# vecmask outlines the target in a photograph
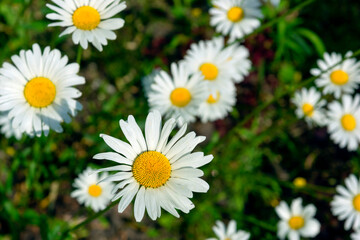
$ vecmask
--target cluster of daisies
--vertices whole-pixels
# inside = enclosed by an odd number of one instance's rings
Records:
[[[324,53],[324,59],[317,62],[318,68],[311,69],[311,75],[318,77],[315,81],[316,87],[312,87],[308,89],[304,88],[295,93],[293,103],[297,106],[296,113],[299,118],[304,118],[310,126],[326,126],[332,140],[342,148],[346,148],[350,151],[356,151],[360,142],[360,95],[355,94],[360,82],[360,62],[350,56],[353,54],[349,51],[344,58],[340,54],[334,53]]]

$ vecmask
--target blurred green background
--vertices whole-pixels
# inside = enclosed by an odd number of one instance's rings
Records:
[[[317,217],[322,225],[320,235],[315,239],[349,239],[349,232],[343,231],[343,224],[330,214],[329,203],[334,193],[334,186],[343,183],[343,179],[352,172],[357,174],[360,169],[359,152],[349,153],[333,144],[324,128],[309,129],[303,121],[297,119],[288,97],[280,99],[242,126],[240,122],[257,107],[283,91],[292,91],[295,85],[310,76],[309,69],[316,66],[316,61],[326,51],[344,53],[349,50],[357,51],[360,41],[360,28],[356,27],[359,20],[360,1],[315,0],[310,5],[283,18],[263,31],[247,38],[244,43],[250,50],[253,67],[250,75],[237,88],[238,94],[236,107],[226,120],[206,124],[194,123],[189,128],[209,138],[199,149],[215,156],[214,160],[204,168],[206,181],[212,186],[207,194],[194,194],[195,209],[178,219],[163,211],[160,219],[154,223],[146,216],[141,224],[134,221],[132,206],[120,215],[116,207],[89,224],[67,235],[66,239],[201,239],[215,236],[211,229],[216,220],[236,220],[239,228],[251,233],[251,239],[276,240],[276,226],[278,219],[273,207],[282,199],[289,203],[296,197],[303,197],[305,204],[313,203],[318,207]],[[80,205],[70,195],[73,179],[89,165],[96,168],[103,167],[108,164],[91,159],[95,154],[109,149],[98,135],[102,132],[125,140],[118,124],[119,120],[133,114],[142,127],[149,109],[141,85],[141,78],[148,74],[156,67],[168,70],[171,62],[181,60],[191,43],[204,39],[210,39],[216,35],[213,28],[209,26],[209,15],[210,1],[194,0],[132,0],[127,2],[128,8],[118,15],[126,20],[124,28],[116,31],[118,38],[99,52],[91,46],[83,52],[80,74],[86,78],[86,84],[79,87],[83,94],[79,100],[85,108],[68,124],[63,124],[64,132],[60,134],[51,132],[49,137],[34,138],[24,137],[19,141],[0,136],[0,239],[62,239],[61,234],[94,213]],[[46,27],[50,23],[44,16],[51,11],[45,7],[45,0],[0,0],[0,64],[22,49],[29,49],[33,43],[60,49],[72,62],[76,61],[77,46],[72,43],[71,36],[57,37],[63,29]],[[268,5],[263,7],[266,23],[285,14],[293,7],[304,1],[284,0],[278,10]],[[297,177],[304,177],[309,184],[303,188],[296,188],[292,182]]]

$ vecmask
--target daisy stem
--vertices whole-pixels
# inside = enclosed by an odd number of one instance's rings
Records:
[[[258,226],[262,228],[272,232],[276,232],[276,226],[269,224],[265,222],[261,221],[254,217],[249,215],[243,215],[241,218],[241,219],[250,223]]]
[[[82,48],[79,44],[78,48],[76,61],[80,66],[81,62],[81,61],[83,50]]]

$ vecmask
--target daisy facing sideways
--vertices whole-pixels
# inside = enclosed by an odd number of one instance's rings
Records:
[[[46,47],[42,53],[38,44],[34,44],[31,50],[22,50],[19,55],[15,55],[11,57],[14,65],[5,62],[0,70],[0,84],[1,88],[0,95],[0,111],[8,111],[8,116],[12,121],[12,128],[19,129],[21,133],[26,133],[31,136],[33,135],[40,136],[43,132],[47,136],[51,128],[58,133],[63,131],[60,123],[64,121],[68,124],[71,120],[70,115],[75,116],[78,110],[82,110],[82,105],[74,99],[81,97],[81,92],[73,86],[85,84],[85,79],[77,74],[79,71],[79,65],[75,63],[68,64],[68,56],[62,56],[59,50],[50,50],[50,47]]]
[[[329,104],[329,109],[327,113],[328,117],[328,130],[330,134],[330,138],[337,144],[342,148],[347,148],[349,152],[357,150],[360,140],[360,95],[356,95],[353,97],[348,95],[344,95],[341,100],[341,102],[335,101]]]
[[[283,200],[275,209],[276,213],[280,217],[280,221],[277,226],[278,230],[277,234],[280,239],[285,239],[286,237],[290,240],[299,240],[300,237],[311,238],[317,236],[320,230],[320,225],[319,221],[314,218],[316,213],[316,209],[314,205],[310,204],[304,207],[302,205],[302,198],[298,198],[292,201],[290,208]]]
[[[104,50],[102,46],[107,45],[107,40],[116,40],[116,34],[112,31],[122,28],[124,24],[124,20],[120,18],[111,18],[126,8],[126,3],[119,0],[95,0],[97,1],[89,0],[51,0],[56,5],[48,4],[45,5],[56,13],[46,14],[46,18],[57,21],[48,25],[51,27],[56,26],[67,27],[60,35],[60,37],[68,34],[72,34],[72,39],[75,44],[80,44],[82,48],[87,49],[89,42],[100,51]]]
[[[336,187],[337,195],[335,195],[333,200],[331,203],[331,210],[334,216],[337,216],[340,221],[345,220],[345,224],[344,226],[345,230],[349,230],[351,228],[356,229],[360,229],[360,186],[358,178],[352,173],[348,178],[345,179],[345,187],[341,185]]]
[[[323,108],[327,101],[321,99],[321,94],[316,91],[315,87],[311,87],[309,90],[304,88],[296,92],[292,101],[296,105],[297,109],[296,110],[296,114],[298,118],[304,118],[310,127],[314,125],[322,126],[326,124],[326,117],[325,112]]]
[[[250,238],[250,234],[247,232],[240,230],[237,231],[236,226],[236,222],[235,220],[231,220],[229,223],[227,229],[224,223],[220,221],[216,221],[216,225],[213,227],[213,231],[214,231],[218,238],[209,238],[206,240],[247,240]]]
[[[95,171],[91,168],[87,168],[84,172],[80,174],[78,178],[74,181],[73,185],[75,189],[71,194],[71,197],[76,198],[79,203],[83,204],[87,207],[92,207],[93,211],[97,212],[106,208],[110,201],[113,196],[111,192],[114,185],[110,182],[104,182],[98,183],[109,175],[106,173],[99,175],[96,173],[92,173]]]
[[[129,143],[124,142],[116,138],[103,134],[100,135],[104,140],[108,146],[112,148],[115,152],[107,152],[98,154],[93,157],[96,159],[103,159],[112,161],[117,163],[116,166],[100,169],[96,172],[117,172],[103,181],[114,181],[119,182],[114,188],[114,196],[112,201],[121,199],[118,206],[118,212],[123,212],[135,197],[134,206],[134,215],[137,222],[141,221],[146,210],[151,219],[154,220],[161,216],[161,207],[173,215],[179,217],[177,209],[187,214],[195,205],[188,199],[193,197],[193,192],[207,192],[209,188],[208,184],[200,178],[204,172],[197,168],[209,163],[213,158],[212,154],[206,156],[201,152],[192,152],[195,147],[200,143],[205,140],[205,137],[197,136],[193,131],[184,136],[187,126],[183,125],[179,131],[169,140],[169,136],[176,125],[175,119],[171,118],[162,127],[161,120],[161,115],[157,110],[148,114],[145,125],[145,137],[133,116],[128,116],[128,121],[120,120],[120,126]]]

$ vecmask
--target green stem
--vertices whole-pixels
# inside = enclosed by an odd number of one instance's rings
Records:
[[[78,47],[76,62],[80,65],[81,65],[81,61],[83,50],[80,44]]]
[[[277,232],[276,227],[276,226],[269,224],[266,222],[261,221],[254,217],[247,215],[243,215],[241,219],[250,223],[258,226],[266,230],[273,232]]]

